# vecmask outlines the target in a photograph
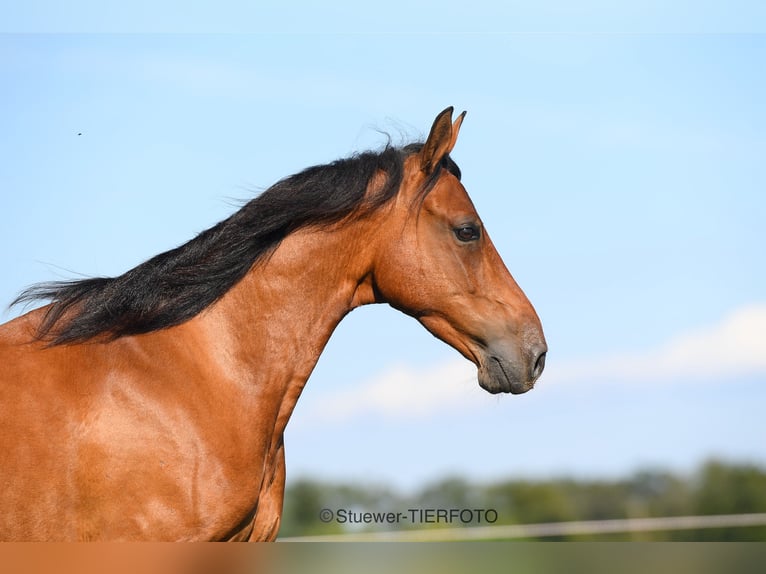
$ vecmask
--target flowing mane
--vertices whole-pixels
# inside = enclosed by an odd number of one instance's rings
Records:
[[[52,301],[36,335],[54,345],[82,342],[101,335],[113,340],[122,336],[146,333],[180,324],[194,317],[225,294],[261,259],[276,248],[287,235],[305,226],[334,224],[360,208],[374,210],[395,196],[402,181],[405,157],[422,150],[422,144],[411,144],[402,148],[387,146],[380,152],[365,152],[324,165],[311,167],[280,181],[244,205],[240,210],[181,246],[157,255],[119,276],[41,283],[24,290],[11,305],[46,300]],[[371,178],[379,173],[386,175],[384,183],[374,196],[364,200]],[[459,177],[459,167],[446,156],[440,165]]]

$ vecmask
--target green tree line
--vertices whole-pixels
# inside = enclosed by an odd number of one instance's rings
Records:
[[[460,478],[449,478],[427,486],[407,497],[385,486],[331,483],[302,478],[288,484],[280,533],[281,537],[388,530],[487,525],[476,520],[488,518],[476,515],[466,524],[456,517],[456,509],[490,509],[496,513],[489,516],[494,525],[699,515],[733,514],[766,512],[766,470],[756,465],[709,461],[688,477],[664,471],[644,470],[620,480],[594,480],[554,479],[537,481],[514,479],[488,484],[475,484]],[[762,541],[766,540],[766,526],[568,536],[558,540]],[[412,521],[406,512],[411,509],[433,511],[452,512],[452,520]],[[378,517],[377,523],[363,521],[365,512]],[[324,510],[331,510],[334,519],[319,515]],[[352,520],[338,521],[339,512]],[[396,512],[401,520],[385,521],[380,518],[396,518]]]

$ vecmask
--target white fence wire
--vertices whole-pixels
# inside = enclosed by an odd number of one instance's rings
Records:
[[[766,526],[766,513],[688,516],[620,519],[513,525],[506,525],[454,528],[439,528],[416,530],[384,531],[280,538],[279,541],[312,542],[364,542],[387,541],[391,542],[468,541],[510,539],[545,538],[550,537],[656,531],[685,530],[762,526]]]

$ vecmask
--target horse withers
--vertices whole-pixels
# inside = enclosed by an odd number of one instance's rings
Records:
[[[426,142],[365,153],[309,169],[280,181],[226,219],[180,247],[154,257],[119,276],[43,284],[24,291],[17,301],[49,300],[48,304],[0,326],[0,540],[274,540],[279,528],[285,480],[283,432],[303,388],[334,328],[349,311],[364,304],[387,303],[411,316],[478,366],[478,383],[490,393],[522,393],[531,389],[543,370],[547,346],[535,310],[503,264],[460,180],[460,170],[450,157],[465,113],[452,122],[452,107],[437,116]]]

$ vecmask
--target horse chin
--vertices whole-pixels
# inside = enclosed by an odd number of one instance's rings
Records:
[[[533,388],[535,381],[533,380],[522,381],[509,376],[509,372],[513,372],[513,368],[509,365],[503,365],[503,360],[496,357],[492,356],[479,367],[478,376],[478,380],[479,384],[483,389],[492,394],[506,393],[517,394],[522,394],[527,392]]]

